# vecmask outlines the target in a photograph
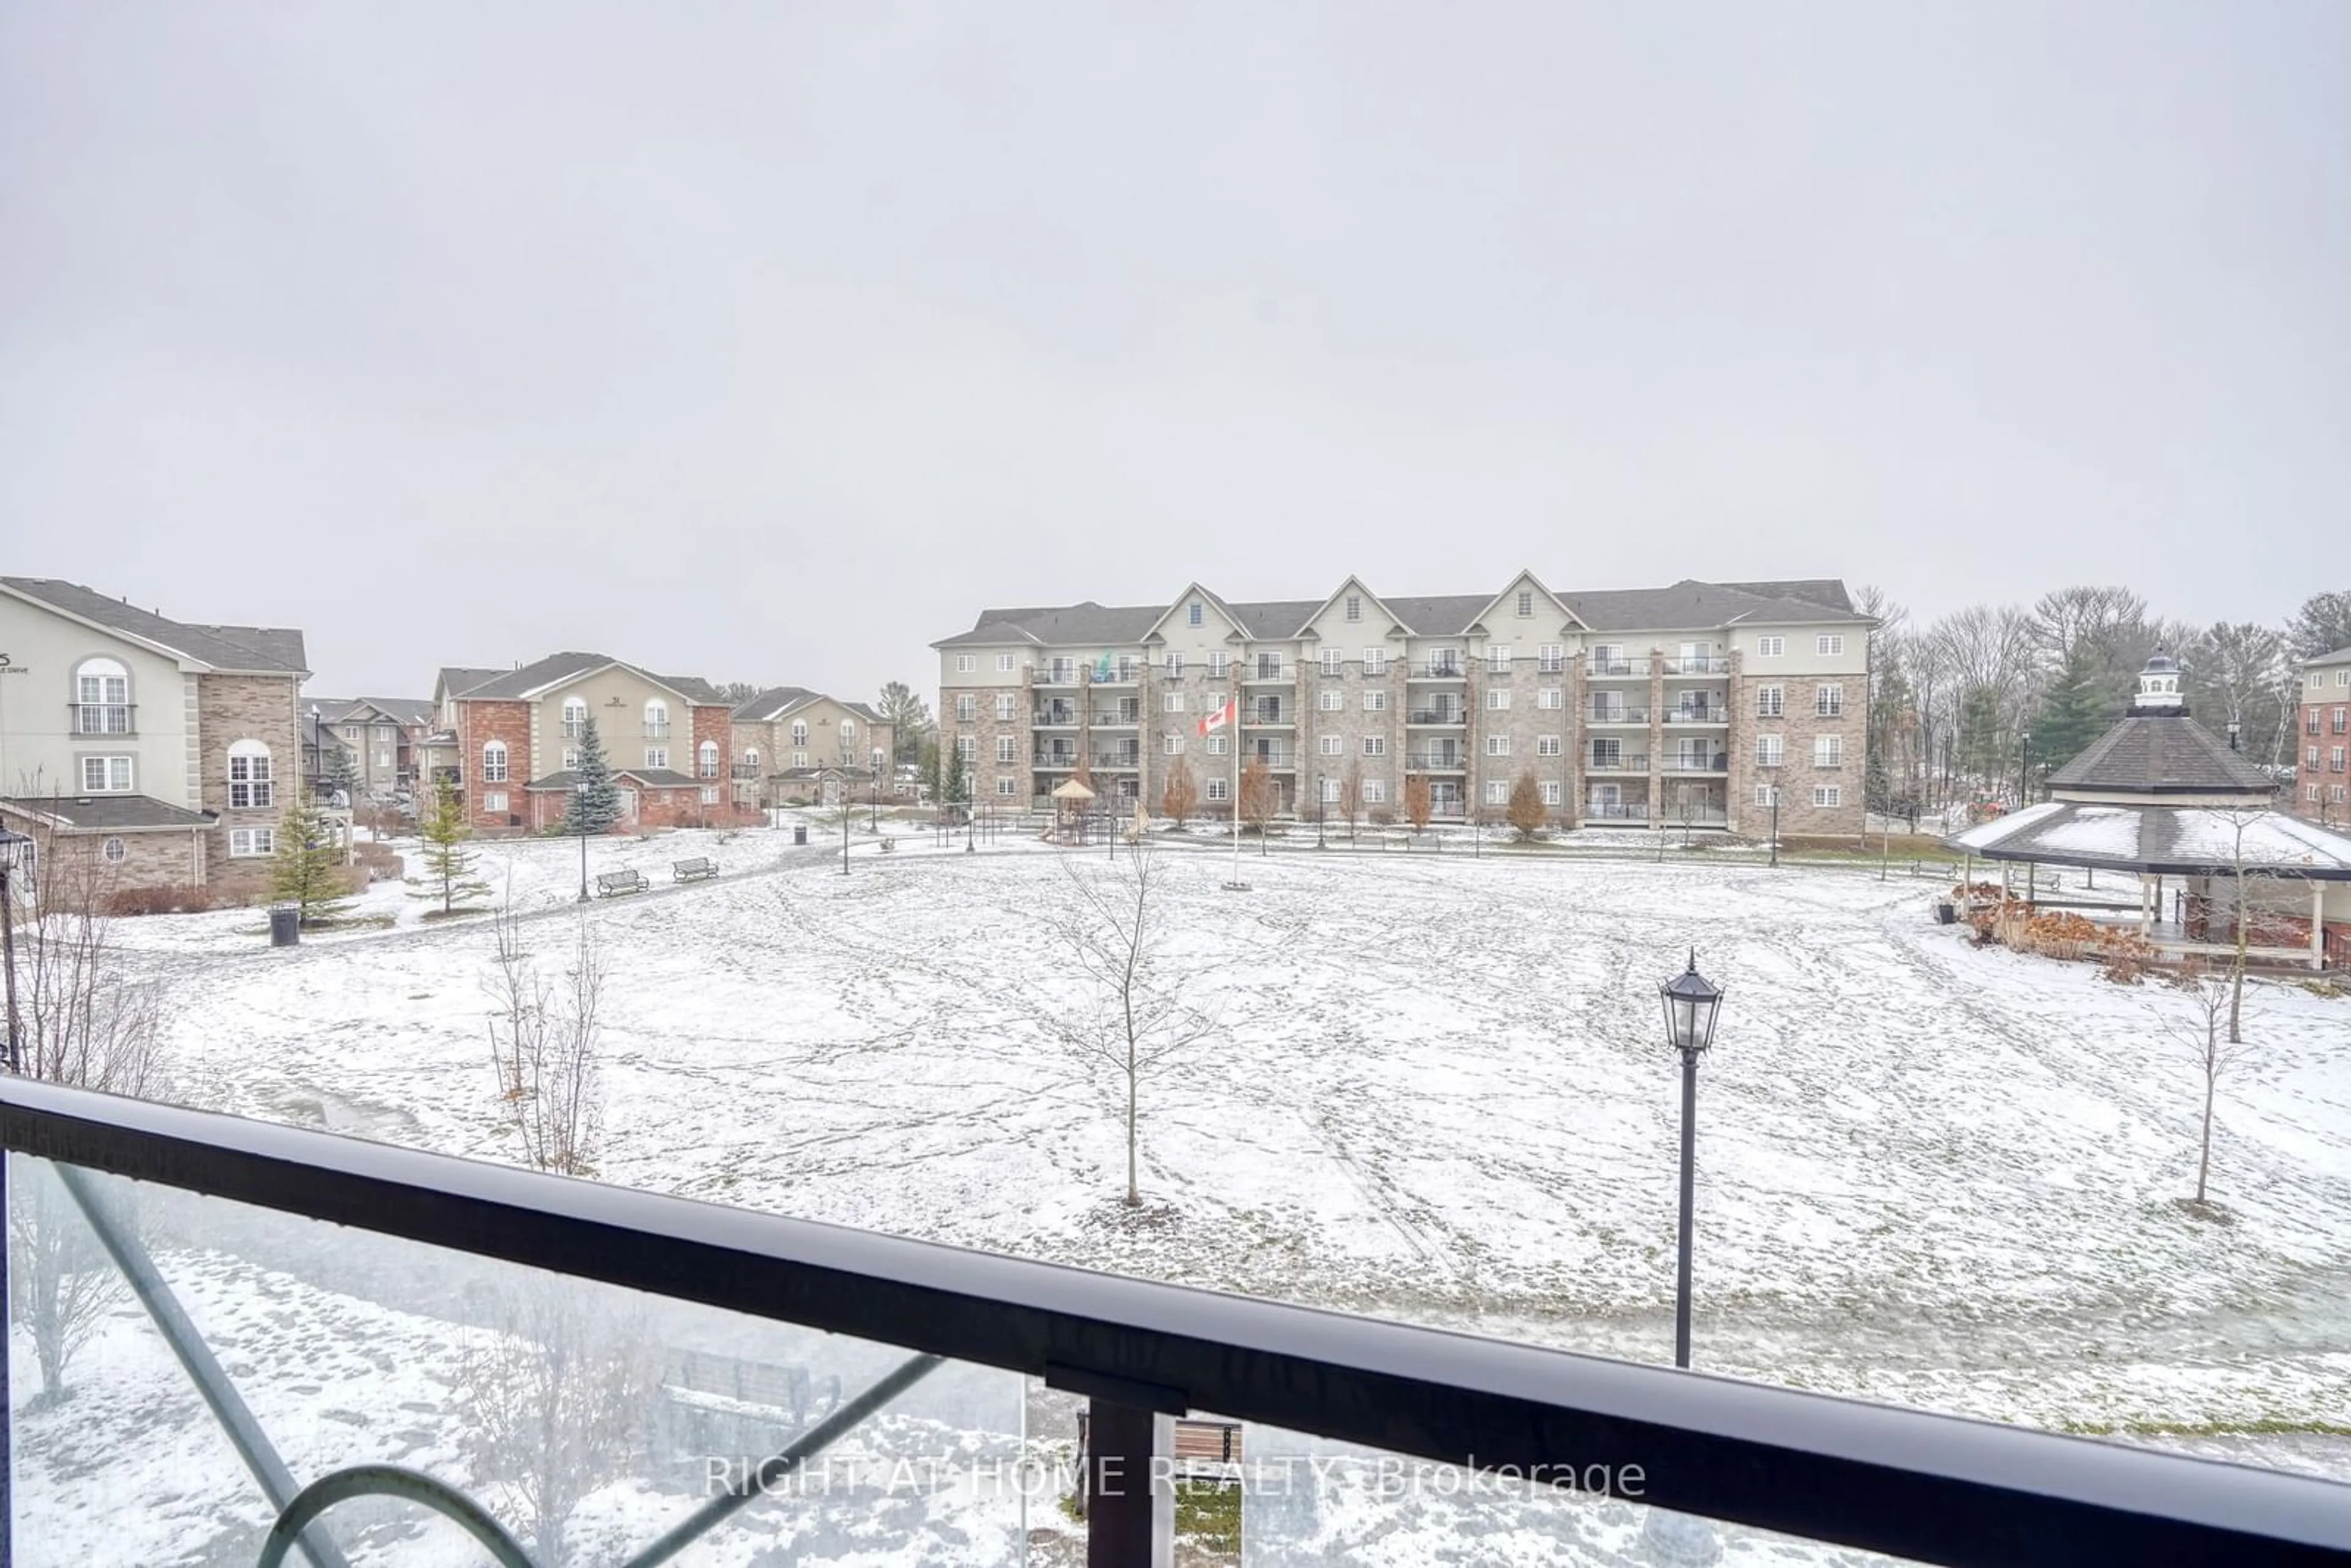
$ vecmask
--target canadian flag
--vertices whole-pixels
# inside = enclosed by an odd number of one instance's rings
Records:
[[[1197,723],[1197,732],[1204,737],[1237,721],[1238,697],[1229,699],[1217,709],[1202,716]]]

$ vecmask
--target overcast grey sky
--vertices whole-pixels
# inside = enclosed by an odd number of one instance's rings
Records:
[[[2190,619],[2279,617],[2351,536],[2351,4],[1367,5],[124,5],[16,0],[0,8],[0,549],[6,570],[71,578],[183,617],[304,626],[319,693],[423,693],[434,668],[587,646],[683,673],[866,691],[891,675],[932,684],[926,644],[991,602],[1165,601],[1196,576],[1234,597],[1315,597],[1352,569],[1389,591],[1487,591],[1521,563],[1569,588],[1814,573],[1881,583],[1922,612],[2117,577]]]

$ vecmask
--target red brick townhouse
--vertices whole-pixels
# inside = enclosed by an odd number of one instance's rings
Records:
[[[623,815],[614,831],[730,822],[735,820],[728,782],[731,707],[705,681],[656,674],[598,653],[561,653],[504,672],[454,666],[441,671],[434,698],[437,727],[419,747],[432,776],[451,779],[464,797],[469,824],[481,834],[547,831],[561,823],[576,784],[580,745],[591,719],[620,789]]]

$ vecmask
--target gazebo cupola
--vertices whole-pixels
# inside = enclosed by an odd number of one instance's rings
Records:
[[[2168,716],[2184,717],[2188,715],[2180,667],[2158,646],[2138,677],[2137,695],[2125,713],[2131,717]]]

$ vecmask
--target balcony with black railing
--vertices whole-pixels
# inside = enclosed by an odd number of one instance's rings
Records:
[[[1450,706],[1408,710],[1406,717],[1407,726],[1415,727],[1458,727],[1467,723],[1467,708]]]
[[[1406,767],[1414,771],[1466,771],[1468,754],[1463,751],[1440,749],[1406,752]]]
[[[78,737],[129,737],[136,734],[135,723],[136,705],[126,703],[69,704],[71,733]]]
[[[1683,678],[1726,674],[1729,673],[1731,665],[1729,656],[1709,655],[1682,655],[1665,658],[1662,662],[1661,674],[1669,678]]]
[[[1595,706],[1587,712],[1586,720],[1587,725],[1604,727],[1623,725],[1646,726],[1649,723],[1650,711],[1646,706],[1619,705]]]
[[[1646,658],[1593,657],[1586,659],[1584,674],[1588,680],[1646,679],[1650,673],[1650,661]]]
[[[1723,726],[1729,724],[1729,711],[1726,702],[1683,702],[1664,709],[1664,723],[1667,725]]]
[[[1592,755],[1583,764],[1587,771],[1609,773],[1646,773],[1649,767],[1649,757],[1646,754],[1625,754],[1619,752],[1599,752]]]
[[[1414,663],[1409,669],[1407,678],[1412,681],[1459,681],[1467,678],[1469,669],[1465,660],[1437,660]]]
[[[1590,800],[1584,806],[1581,814],[1585,821],[1606,822],[1635,821],[1646,822],[1650,815],[1646,800]]]
[[[1018,1563],[1036,1518],[1063,1518],[1068,1479],[1034,1466],[1024,1412],[1039,1384],[1085,1404],[1085,1560],[1098,1568],[1168,1568],[1175,1462],[1196,1416],[1238,1429],[1243,1561],[1368,1561],[1390,1528],[1437,1531],[1483,1562],[1848,1562],[1865,1551],[1927,1563],[2340,1564],[2351,1560],[2351,1487],[2295,1475],[1005,1257],[11,1078],[0,1081],[12,1268],[43,1269],[37,1232],[73,1237],[72,1279],[112,1291],[107,1353],[83,1358],[75,1398],[43,1407],[12,1397],[1,1558],[26,1563],[468,1563],[540,1568],[580,1556],[627,1567],[855,1554],[861,1561]],[[152,1445],[170,1457],[151,1473],[136,1458]]]

